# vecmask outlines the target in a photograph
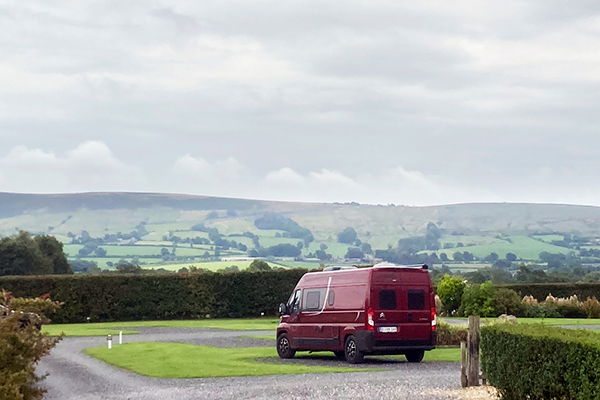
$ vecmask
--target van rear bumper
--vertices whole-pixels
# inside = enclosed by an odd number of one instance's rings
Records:
[[[376,340],[374,332],[370,331],[357,331],[354,335],[356,339],[358,350],[365,353],[374,354],[402,354],[407,351],[412,350],[431,350],[435,348],[435,336],[430,340]]]

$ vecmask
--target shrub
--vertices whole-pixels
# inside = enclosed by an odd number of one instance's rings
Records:
[[[515,290],[518,293],[522,296],[531,295],[539,301],[542,301],[551,293],[558,297],[567,298],[575,294],[579,299],[584,299],[593,297],[600,298],[600,283],[556,283],[552,284],[548,283],[530,283],[528,284],[517,284],[501,285],[498,287],[503,287]]]
[[[437,335],[436,340],[437,345],[442,346],[459,346],[461,341],[467,341],[467,328],[454,326],[442,322],[438,322],[436,334]]]
[[[0,399],[34,400],[40,399],[45,391],[36,385],[42,379],[35,375],[35,366],[42,356],[48,353],[60,338],[50,338],[40,332],[41,323],[49,322],[42,312],[54,311],[59,307],[59,303],[42,298],[36,299],[23,299],[13,298],[8,292],[2,291],[0,295]]]
[[[459,311],[459,315],[467,316],[470,315],[489,316],[493,316],[495,312],[494,303],[494,289],[490,281],[479,285],[470,285],[465,287]]]
[[[512,400],[573,399],[577,400],[600,399],[600,337],[597,333],[580,330],[571,330],[537,325],[499,324],[482,327],[481,348],[482,370],[489,383],[497,388],[503,400]]]
[[[505,288],[495,288],[493,291],[493,301],[494,313],[497,315],[503,314],[516,315],[520,316],[523,312],[525,307],[520,298],[518,294],[513,290]]]
[[[588,318],[599,318],[600,316],[600,301],[597,300],[596,297],[592,297],[585,300],[582,305],[582,308],[584,312]]]
[[[445,311],[450,316],[454,311],[458,310],[461,304],[461,300],[465,287],[465,283],[461,278],[445,275],[438,283],[436,292],[444,306],[444,310],[439,311]]]

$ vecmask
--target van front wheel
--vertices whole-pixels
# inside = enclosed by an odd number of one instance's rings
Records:
[[[422,350],[413,350],[406,353],[405,356],[408,362],[412,363],[416,363],[421,362],[424,356],[424,351]]]
[[[351,335],[346,339],[345,346],[345,355],[346,361],[352,364],[361,363],[364,359],[364,353],[359,350],[357,344],[356,339]]]
[[[295,354],[295,350],[292,349],[287,334],[284,333],[279,336],[277,340],[277,351],[280,358],[284,359],[288,359],[293,358]]]

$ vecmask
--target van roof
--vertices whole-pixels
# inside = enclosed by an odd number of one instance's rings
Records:
[[[372,269],[402,269],[406,270],[411,269],[415,269],[428,270],[429,266],[426,264],[401,265],[385,262],[380,263],[368,266],[363,266],[359,267],[355,266],[332,266],[326,267],[321,271],[315,271],[310,273],[320,273],[325,272],[329,273],[334,272],[344,272],[361,270]]]

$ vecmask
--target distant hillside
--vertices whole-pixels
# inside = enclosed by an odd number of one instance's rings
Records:
[[[67,229],[79,230],[89,228],[88,223],[93,222],[94,227],[99,225],[89,213],[94,212],[102,219],[102,231],[111,226],[127,226],[130,219],[131,230],[141,221],[152,223],[200,222],[209,211],[235,211],[237,216],[219,218],[221,225],[228,221],[254,216],[267,212],[283,213],[313,231],[332,234],[348,226],[353,226],[360,233],[406,236],[422,232],[428,222],[435,222],[441,229],[466,233],[498,232],[508,234],[522,234],[542,232],[558,232],[588,234],[600,234],[600,207],[550,204],[478,203],[421,207],[399,206],[381,206],[356,204],[294,203],[172,194],[148,193],[90,193],[68,194],[28,194],[0,193],[0,234],[12,233],[18,228],[45,233],[51,225],[57,233],[67,233]],[[61,227],[65,217],[70,217],[69,223]],[[108,210],[112,217],[104,218]]]
[[[313,257],[320,248],[338,258],[344,257],[352,243],[339,243],[336,235],[348,226],[356,230],[358,243],[368,243],[374,250],[395,247],[399,239],[425,235],[428,224],[433,222],[440,232],[439,243],[442,249],[469,247],[478,258],[490,250],[522,252],[522,258],[532,258],[541,251],[568,253],[569,248],[561,247],[564,233],[592,238],[591,246],[600,235],[600,207],[545,204],[513,204],[507,203],[465,204],[419,207],[386,205],[338,204],[282,202],[157,193],[18,194],[0,192],[0,235],[9,235],[21,230],[55,235],[66,244],[71,257],[76,257],[83,242],[79,236],[85,231],[91,238],[106,238],[100,243],[115,253],[93,255],[101,263],[109,263],[120,257],[148,257],[148,263],[160,262],[169,256],[160,247],[194,247],[176,251],[171,260],[194,261],[209,252],[214,258],[242,256],[254,249],[258,250],[284,244],[298,246],[302,257]],[[139,246],[134,250],[116,247],[131,236],[125,234],[135,232],[129,244]],[[294,253],[292,249],[281,246],[270,251]],[[158,248],[147,253],[138,247]],[[282,227],[260,224],[267,220]],[[223,240],[234,241],[235,245],[223,245]]]

